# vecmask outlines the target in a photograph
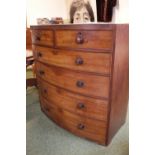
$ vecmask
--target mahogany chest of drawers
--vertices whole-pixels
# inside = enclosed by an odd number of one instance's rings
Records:
[[[31,26],[33,50],[36,66],[36,71],[39,88],[40,105],[43,112],[52,120],[60,126],[77,135],[94,141],[103,145],[108,145],[115,134],[118,130],[125,122],[128,102],[128,33],[128,25],[124,24],[120,25],[106,24],[84,24],[75,25],[70,25]]]

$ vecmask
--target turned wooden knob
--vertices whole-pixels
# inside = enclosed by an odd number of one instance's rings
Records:
[[[81,130],[82,130],[86,127],[84,125],[80,123],[81,124],[78,124],[77,128]]]
[[[40,41],[40,39],[41,41],[40,36],[36,36],[35,39],[36,41]]]
[[[84,82],[82,81],[77,81],[76,85],[78,86],[76,87],[80,87],[80,88],[84,86]]]
[[[46,73],[42,70],[40,70],[39,73],[40,75],[44,75]]]
[[[47,93],[47,89],[44,89],[43,91],[46,95]]]
[[[38,57],[42,57],[42,53],[40,52],[38,52],[37,55]]]
[[[45,107],[45,111],[49,112],[49,108]]]
[[[84,43],[84,38],[81,32],[78,32],[76,38],[76,42],[77,44],[81,44]]]
[[[85,104],[83,103],[78,103],[77,106],[78,109],[84,109],[85,108]]]
[[[78,57],[75,61],[76,64],[78,65],[82,65],[84,62],[82,58],[80,57]]]

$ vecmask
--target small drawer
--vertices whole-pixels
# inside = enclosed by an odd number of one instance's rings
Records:
[[[111,30],[100,30],[92,31],[94,30],[89,31],[67,30],[56,30],[55,34],[56,44],[57,47],[69,48],[88,49],[100,49],[98,50],[105,49],[112,50],[113,44],[113,31]]]
[[[61,68],[52,66],[50,66],[37,62],[36,61],[37,76],[52,84],[60,87],[71,91],[77,93],[83,94],[84,95],[93,97],[98,98],[107,99],[109,98],[109,94],[110,78],[108,77],[100,76],[92,74],[76,72],[74,71]]]
[[[46,115],[59,125],[64,128],[77,135],[96,141],[100,143],[104,143],[105,142],[106,132],[106,123],[102,121],[99,121],[79,116],[58,107],[53,104],[49,104],[49,101],[44,98],[41,95],[40,97],[41,105],[42,109]]]
[[[75,70],[91,72],[103,74],[111,74],[112,55],[111,53],[102,53],[84,52],[74,51],[58,50],[50,48],[38,46],[33,46],[33,49],[35,58],[41,62],[57,66]]]
[[[104,100],[101,100],[83,96],[69,92],[63,89],[53,86],[46,82],[38,78],[39,90],[40,94],[45,98],[48,99],[51,104],[54,104],[59,107],[66,110],[79,115],[90,118],[100,120],[107,122],[108,108],[108,101]]]
[[[53,38],[53,31],[47,30],[32,30],[32,44],[45,45],[49,46],[53,46],[53,41],[54,43]]]

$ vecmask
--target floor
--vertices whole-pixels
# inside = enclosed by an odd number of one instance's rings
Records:
[[[39,102],[38,94],[38,90],[36,88],[32,87],[27,89],[26,98],[27,98],[26,115],[27,115],[26,120],[27,125],[26,128],[26,143],[27,155],[128,155],[129,153],[129,146],[128,117],[127,118],[126,124],[121,128],[114,138],[110,145],[107,147],[102,146],[95,143],[82,138],[76,136],[61,128],[54,123],[45,116],[40,109]],[[32,74],[28,71],[27,76],[29,76]]]
[[[128,116],[125,124],[119,131],[114,138],[110,145],[107,147],[102,146],[95,143],[82,138],[76,136],[61,128],[54,123],[46,117],[44,113],[40,110],[38,94],[38,90],[34,87],[31,87],[27,89],[26,96],[26,145],[27,155],[128,155],[129,153],[129,133],[128,128],[129,130],[128,118]],[[33,76],[31,68],[28,68],[26,74],[26,78],[33,77]]]

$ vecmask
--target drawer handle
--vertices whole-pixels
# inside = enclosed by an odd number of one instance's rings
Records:
[[[40,36],[36,36],[35,39],[35,40],[40,41],[40,39],[41,41]]]
[[[46,73],[42,70],[40,70],[39,73],[40,75],[44,75]]]
[[[40,52],[38,52],[37,55],[38,57],[42,57],[42,53]]]
[[[79,44],[83,44],[84,43],[84,39],[82,33],[80,32],[78,32],[76,38],[76,43]]]
[[[45,107],[45,109],[48,113],[49,112],[49,108]]]
[[[77,128],[81,130],[82,130],[86,127],[84,125],[80,123],[81,124],[78,124]]]
[[[44,94],[47,94],[47,89],[45,89],[43,90]]]
[[[78,103],[77,106],[78,109],[84,109],[85,108],[85,104],[83,103]]]
[[[82,81],[77,81],[76,85],[78,86],[76,87],[81,87],[79,88],[84,87],[84,82]]]
[[[78,57],[75,61],[76,64],[78,65],[82,65],[84,62],[82,58],[80,57]]]

